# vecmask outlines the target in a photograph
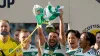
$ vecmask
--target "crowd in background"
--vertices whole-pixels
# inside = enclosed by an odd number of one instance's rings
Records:
[[[17,29],[25,29],[29,30],[30,33],[33,31],[37,24],[38,23],[10,23],[11,31],[10,31],[12,39],[14,36],[14,34]],[[34,41],[35,37],[34,39],[35,35],[36,33],[37,35],[37,31],[36,30],[32,36],[32,40],[34,40],[30,43],[33,45],[35,44]],[[53,23],[52,25],[54,26],[57,31],[59,28],[59,23]],[[44,24],[41,26],[43,26],[44,34],[47,35],[49,34],[47,34],[48,32],[44,30],[46,30],[46,26],[48,25]],[[65,33],[68,29],[68,24],[66,23],[64,23],[65,29]]]

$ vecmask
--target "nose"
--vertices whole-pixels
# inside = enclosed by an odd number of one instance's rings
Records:
[[[74,40],[71,39],[68,41],[72,42]]]
[[[2,27],[3,30],[7,29],[5,28],[7,27]]]

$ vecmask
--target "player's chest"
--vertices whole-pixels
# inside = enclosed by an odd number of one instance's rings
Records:
[[[5,43],[0,43],[0,49],[6,52],[10,52],[16,47],[12,44],[14,43],[7,43],[3,44]]]
[[[50,50],[44,50],[43,56],[64,56],[63,51],[60,49],[52,51]]]

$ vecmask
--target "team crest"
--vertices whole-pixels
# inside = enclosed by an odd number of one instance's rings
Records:
[[[9,51],[10,52],[14,49],[12,48],[10,48]]]

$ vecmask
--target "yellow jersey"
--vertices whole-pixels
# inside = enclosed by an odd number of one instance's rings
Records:
[[[2,51],[1,53],[0,51],[0,56],[2,55],[2,52],[3,52],[5,56],[23,56],[23,51],[22,53],[21,47],[20,47],[9,55],[8,54],[16,48],[19,44],[18,42],[17,42],[13,39],[9,37],[8,36],[8,41],[5,43],[3,43],[0,39],[0,50],[2,50]]]

